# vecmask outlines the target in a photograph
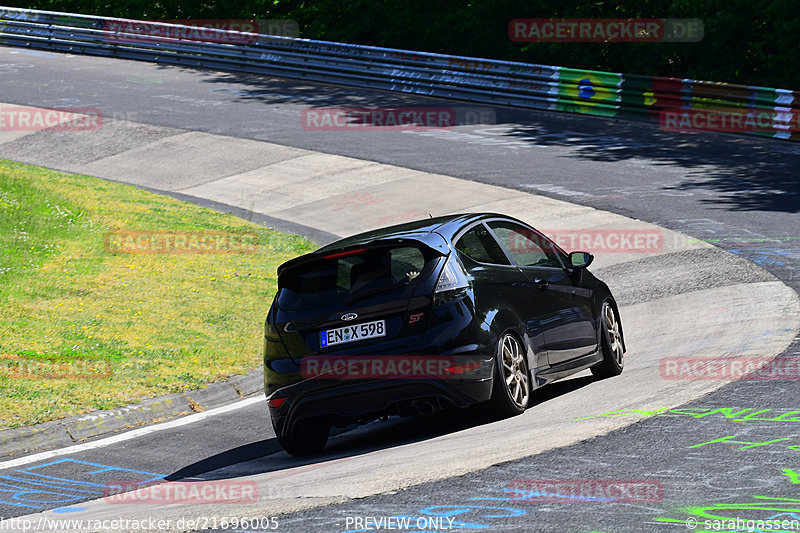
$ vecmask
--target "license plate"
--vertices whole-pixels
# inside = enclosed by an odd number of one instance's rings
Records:
[[[385,320],[379,320],[370,322],[323,331],[320,332],[320,346],[325,347],[367,339],[382,337],[386,335]]]

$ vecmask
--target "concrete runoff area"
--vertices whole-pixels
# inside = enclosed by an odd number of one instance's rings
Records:
[[[446,176],[262,142],[176,130],[138,146],[108,154],[94,153],[90,162],[75,156],[69,137],[59,134],[59,142],[44,154],[25,147],[44,143],[55,133],[41,130],[0,143],[0,156],[210,200],[342,236],[408,220],[451,213],[493,211],[517,217],[543,230],[600,233],[634,231],[660,235],[659,246],[623,252],[598,253],[591,269],[619,295],[628,351],[622,376],[591,383],[536,405],[520,416],[428,439],[349,456],[346,452],[347,433],[332,437],[328,446],[334,457],[317,464],[289,460],[283,452],[206,473],[200,479],[232,479],[257,482],[259,497],[257,504],[150,505],[110,503],[102,499],[81,504],[80,519],[104,519],[145,517],[274,515],[397,490],[429,481],[443,479],[585,440],[637,422],[637,417],[582,418],[620,409],[651,410],[675,407],[705,395],[726,384],[727,380],[669,380],[659,373],[663,357],[725,358],[743,356],[773,357],[785,351],[800,328],[800,302],[795,292],[771,275],[736,256],[690,237],[630,218],[545,197]],[[49,511],[26,517],[64,518],[65,514]],[[103,146],[103,130],[97,130],[97,146]],[[60,150],[72,157],[58,158]]]

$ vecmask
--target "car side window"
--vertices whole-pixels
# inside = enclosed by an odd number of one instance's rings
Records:
[[[510,264],[506,255],[496,241],[483,224],[478,224],[465,233],[456,243],[455,248],[460,252],[474,260],[483,263],[506,265]]]
[[[507,221],[494,221],[488,223],[489,226],[513,259],[520,266],[540,266],[562,268],[562,265],[558,258],[556,249],[551,242],[539,234],[521,225]]]

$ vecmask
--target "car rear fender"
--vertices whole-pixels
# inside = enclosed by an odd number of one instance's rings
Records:
[[[537,367],[536,358],[533,349],[532,341],[525,331],[521,319],[516,313],[509,309],[502,309],[491,312],[487,315],[486,322],[492,332],[493,341],[492,345],[496,345],[497,341],[504,332],[511,331],[523,342],[528,361],[528,367],[532,369]]]

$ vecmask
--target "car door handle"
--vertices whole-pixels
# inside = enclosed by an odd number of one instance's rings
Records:
[[[546,289],[549,285],[549,281],[545,279],[543,279],[537,278],[536,280],[535,278],[533,283],[535,287],[542,290]]]

